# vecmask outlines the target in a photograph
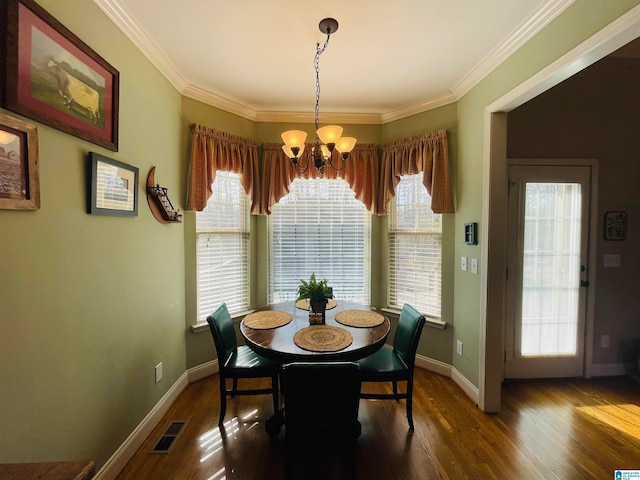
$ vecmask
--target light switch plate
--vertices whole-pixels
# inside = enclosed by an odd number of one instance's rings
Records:
[[[461,262],[460,267],[462,271],[467,271],[467,257],[465,256],[461,256]]]
[[[471,261],[471,273],[476,274],[478,273],[478,259],[472,258]]]
[[[620,267],[621,263],[621,256],[618,254],[605,254],[603,258],[604,258],[603,263],[605,268],[615,268]]]

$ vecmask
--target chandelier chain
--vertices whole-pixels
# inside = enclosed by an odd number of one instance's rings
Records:
[[[316,93],[315,116],[315,127],[317,132],[319,125],[319,111],[320,89],[319,64],[320,55],[325,51],[329,42],[330,37],[330,33],[327,33],[327,38],[322,48],[320,48],[320,43],[316,43],[316,53],[314,61],[314,65],[316,74]],[[317,139],[317,133],[316,136]]]
[[[357,140],[351,137],[341,137],[342,127],[333,125],[320,128],[319,111],[319,106],[321,90],[320,81],[320,57],[327,47],[332,33],[336,32],[338,28],[338,22],[332,18],[324,18],[319,25],[320,31],[327,34],[324,44],[316,43],[316,51],[314,61],[314,67],[316,75],[315,132],[315,143],[311,152],[303,161],[301,154],[304,150],[307,135],[305,131],[295,130],[286,131],[281,135],[284,141],[283,150],[290,159],[295,171],[299,174],[305,173],[312,162],[321,177],[324,173],[324,169],[327,165],[335,170],[343,170],[346,166],[346,161]],[[342,166],[338,166],[333,163],[333,152],[338,151]]]

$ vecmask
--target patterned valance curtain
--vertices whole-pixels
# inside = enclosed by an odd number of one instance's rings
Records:
[[[383,144],[378,209],[378,214],[387,214],[387,208],[390,201],[395,195],[395,190],[400,180],[400,176],[424,172],[423,183],[431,197],[431,207],[434,213],[454,213],[453,197],[450,179],[449,168],[447,134],[446,129],[422,135]]]
[[[187,184],[187,196],[185,209],[201,211],[205,208],[208,200],[212,193],[211,187],[217,171],[230,171],[239,174],[244,189],[251,200],[251,214],[258,214],[260,210],[260,196],[257,146],[255,142],[225,132],[221,132],[195,123],[192,128],[191,156]]]
[[[355,193],[355,198],[362,202],[371,213],[376,213],[377,202],[375,197],[378,190],[378,148],[376,144],[358,144],[351,153],[343,170],[338,171],[325,167],[324,177],[330,179],[343,178]],[[282,151],[282,144],[266,143],[263,147],[263,168],[261,214],[271,215],[271,207],[283,197],[289,193],[289,186],[295,177],[308,178],[316,178],[320,176],[312,163],[304,174],[297,174],[291,162]],[[307,144],[300,160],[303,164],[310,160],[313,145]],[[341,165],[341,160],[336,158],[336,165]]]

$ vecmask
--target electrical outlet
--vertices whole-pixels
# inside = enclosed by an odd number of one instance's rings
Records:
[[[457,353],[459,356],[463,356],[463,345],[462,341],[458,340],[457,339],[456,348]]]
[[[467,271],[467,257],[465,256],[461,256],[461,260],[460,267],[462,271]]]
[[[610,336],[608,335],[601,335],[601,348],[609,348],[610,344]]]
[[[161,361],[160,363],[155,366],[155,383],[157,383],[161,381],[163,376],[163,365]]]

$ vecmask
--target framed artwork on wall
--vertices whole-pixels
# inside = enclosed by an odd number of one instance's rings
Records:
[[[16,210],[36,210],[40,208],[39,176],[38,167],[38,143],[37,130],[35,126],[6,115],[0,114],[0,208]]]
[[[89,152],[89,176],[88,213],[98,215],[125,216],[137,216],[138,210],[138,182],[139,168],[102,156],[94,152]]]
[[[604,220],[604,239],[609,240],[620,241],[625,239],[627,234],[627,213],[623,211],[610,211],[605,213]]]
[[[0,59],[2,63],[2,107],[52,127],[114,151],[118,151],[118,126],[119,72],[57,20],[32,0],[4,0],[0,6],[0,19],[3,38],[1,43]]]

